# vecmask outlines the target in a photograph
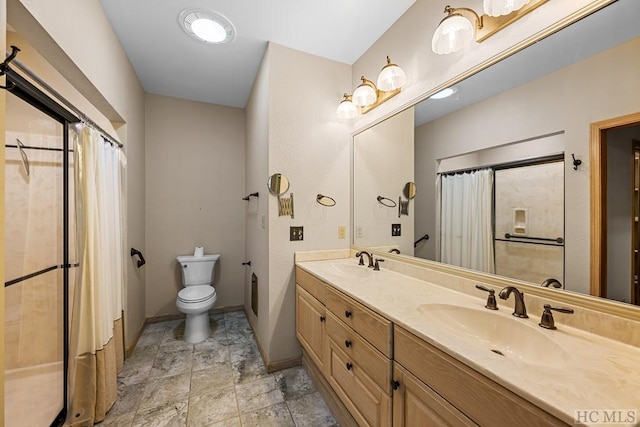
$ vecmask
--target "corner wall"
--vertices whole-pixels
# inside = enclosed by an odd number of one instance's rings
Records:
[[[147,94],[145,106],[146,162],[146,247],[147,271],[146,318],[180,313],[175,304],[177,293],[182,287],[181,271],[176,261],[176,256],[193,254],[195,246],[203,246],[206,253],[217,253],[222,256],[216,264],[214,282],[217,298],[215,308],[243,305],[243,273],[245,228],[243,211],[246,203],[241,200],[245,187],[244,161],[245,157],[245,112],[241,109],[197,102],[157,95]]]

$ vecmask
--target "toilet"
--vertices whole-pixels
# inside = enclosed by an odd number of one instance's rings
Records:
[[[207,254],[202,256],[188,255],[177,256],[177,261],[181,267],[183,289],[179,291],[176,301],[177,308],[186,315],[184,338],[186,342],[194,344],[203,341],[210,336],[210,324],[208,312],[214,305],[217,298],[215,289],[212,285],[216,262],[220,258],[220,254]]]

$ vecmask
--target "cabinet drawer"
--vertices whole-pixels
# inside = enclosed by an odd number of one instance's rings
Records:
[[[327,374],[329,383],[360,427],[371,426],[382,427],[391,425],[391,409],[392,401],[390,396],[381,389],[377,385],[357,363],[343,352],[341,348],[330,339],[328,347]]]
[[[395,347],[395,360],[418,378],[477,424],[484,426],[509,425],[566,426],[563,422],[493,381],[487,378],[402,328],[396,326],[394,331]]]
[[[296,266],[296,270],[295,282],[299,285],[309,293],[314,296],[317,300],[323,304],[325,303],[325,283],[319,279],[302,269]]]
[[[327,315],[326,330],[329,337],[352,360],[357,361],[358,366],[365,371],[368,376],[383,390],[391,396],[391,374],[392,368],[391,361],[365,340],[339,320],[336,316],[329,312]]]
[[[390,321],[329,286],[326,287],[326,306],[328,310],[368,341],[388,358],[392,358],[392,324]]]

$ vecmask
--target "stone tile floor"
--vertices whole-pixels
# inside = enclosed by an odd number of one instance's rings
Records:
[[[303,367],[296,367],[271,374],[267,373],[245,314],[239,311],[222,314],[211,315],[211,336],[203,342],[194,345],[183,342],[184,320],[169,321],[147,325],[130,357],[118,377],[118,400],[100,426],[136,427],[143,426],[254,427],[286,427],[290,426],[329,427],[338,426],[322,398],[316,390]]]

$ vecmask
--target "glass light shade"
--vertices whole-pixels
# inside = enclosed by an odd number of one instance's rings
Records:
[[[518,10],[531,1],[529,0],[484,0],[483,5],[484,13],[490,16],[495,17],[506,15]]]
[[[377,81],[377,86],[379,90],[386,91],[390,91],[395,90],[402,87],[406,82],[406,75],[403,69],[396,65],[389,62],[385,67],[384,66],[378,76]]]
[[[191,27],[195,35],[208,42],[215,43],[219,43],[223,41],[227,38],[227,34],[225,28],[219,23],[213,20],[204,18],[200,18],[191,23]]]
[[[361,106],[367,106],[375,103],[377,99],[377,92],[372,83],[362,77],[362,83],[357,87],[353,93],[352,97],[352,101],[354,105]]]
[[[345,97],[340,103],[337,109],[336,114],[338,118],[343,119],[352,119],[358,115],[358,109],[356,105],[349,99]]]
[[[459,51],[471,42],[474,36],[474,27],[470,20],[458,14],[453,14],[443,20],[438,27],[435,32],[432,39],[432,51],[438,54],[447,54]]]

